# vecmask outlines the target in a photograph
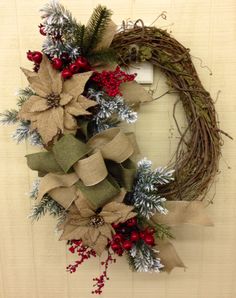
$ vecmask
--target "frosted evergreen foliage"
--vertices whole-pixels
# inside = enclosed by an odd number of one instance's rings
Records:
[[[174,170],[167,170],[166,168],[160,167],[152,171],[152,162],[145,158],[139,162],[138,165],[136,177],[134,184],[133,190],[130,196],[130,201],[135,207],[135,208],[139,214],[148,219],[156,213],[158,212],[162,214],[167,214],[168,210],[164,206],[166,199],[158,194],[158,187],[161,185],[167,184],[174,180],[173,176]]]
[[[94,120],[97,131],[99,132],[114,126],[121,121],[124,121],[128,123],[134,123],[137,119],[137,113],[132,110],[125,102],[121,96],[110,97],[101,91],[96,91],[90,88],[89,93],[89,98],[95,100],[99,104],[99,109],[98,113],[94,116]]]
[[[20,123],[13,134],[12,135],[13,140],[15,140],[18,144],[24,141],[25,140],[29,140],[30,144],[34,146],[37,146],[42,147],[42,141],[40,136],[36,131],[32,131],[30,127],[30,122],[28,121],[20,121]]]
[[[33,221],[38,220],[48,212],[51,215],[58,218],[61,221],[65,216],[66,212],[64,208],[49,196],[47,195],[45,195],[40,202],[32,207],[31,213],[29,216],[29,218],[33,220]]]
[[[157,257],[158,251],[155,250],[151,247],[146,244],[142,241],[138,241],[140,242],[136,242],[128,253],[129,262],[134,271],[141,272],[160,272],[161,270],[164,266],[165,265],[161,264],[160,258]]]
[[[40,179],[38,177],[33,181],[32,185],[29,195],[30,198],[33,199],[37,199],[39,188],[40,183]]]
[[[18,121],[17,117],[18,111],[14,109],[9,109],[11,110],[7,110],[2,113],[0,113],[0,123],[4,125],[10,125],[14,124]]]
[[[72,60],[75,60],[81,53],[80,49],[76,43],[74,38],[81,29],[81,25],[78,24],[75,18],[73,18],[71,12],[69,11],[62,5],[57,1],[52,1],[47,4],[41,9],[43,22],[44,30],[47,35],[45,40],[43,44],[43,52],[48,55],[52,57],[60,57],[64,53],[68,53]]]

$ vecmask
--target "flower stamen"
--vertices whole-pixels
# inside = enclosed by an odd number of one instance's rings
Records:
[[[46,98],[48,106],[51,108],[54,107],[58,107],[60,104],[60,95],[53,92],[49,94],[48,94]]]
[[[90,217],[90,220],[88,224],[90,226],[97,228],[100,226],[104,225],[105,221],[104,221],[103,217],[102,217],[98,215],[93,215],[95,216]]]

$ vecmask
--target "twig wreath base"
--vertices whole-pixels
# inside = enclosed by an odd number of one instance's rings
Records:
[[[174,103],[173,116],[179,133],[181,137],[174,157],[170,162],[170,166],[175,169],[175,180],[161,189],[159,192],[169,200],[189,200],[204,199],[207,192],[214,178],[218,171],[218,165],[221,152],[222,141],[213,99],[210,95],[204,88],[200,80],[192,61],[189,49],[185,47],[164,30],[154,27],[145,26],[141,20],[138,20],[132,28],[124,28],[113,38],[112,47],[118,55],[119,65],[128,66],[135,62],[144,60],[148,61],[158,68],[165,74],[169,87],[179,93],[179,99]],[[184,132],[180,130],[175,115],[175,108],[180,101],[183,105],[188,125]]]
[[[190,223],[211,227],[212,222],[204,212],[203,200],[218,170],[222,141],[213,100],[201,83],[188,50],[165,31],[154,27],[146,27],[140,19],[132,26],[124,26],[119,31],[111,18],[112,12],[100,4],[94,11],[86,26],[78,22],[66,8],[56,1],[52,1],[42,9],[42,22],[39,26],[39,33],[45,37],[41,51],[27,51],[27,59],[34,63],[33,70],[21,68],[30,85],[20,91],[16,109],[10,109],[0,115],[2,124],[19,124],[13,136],[18,143],[28,139],[32,145],[39,146],[43,150],[26,156],[29,168],[39,173],[33,185],[30,198],[36,201],[30,216],[33,220],[37,220],[47,212],[58,219],[59,240],[67,240],[68,250],[78,255],[78,260],[67,267],[67,272],[74,273],[85,260],[107,253],[107,259],[101,262],[103,269],[102,275],[94,279],[94,294],[101,294],[106,280],[108,265],[115,263],[115,258],[125,255],[133,272],[170,272],[176,267],[185,267],[169,239],[173,238],[171,231],[172,226]],[[138,113],[133,108],[143,103],[155,100],[143,87],[135,81],[136,74],[127,74],[120,66],[125,67],[141,61],[148,61],[164,73],[170,90],[166,93],[177,92],[180,98],[174,103],[173,116],[181,137],[174,156],[166,167],[152,168],[152,162],[145,158],[136,163],[132,160],[138,151],[134,134],[121,132],[120,122],[134,123],[138,118]],[[182,103],[187,120],[187,128],[182,132],[174,115],[178,103]],[[111,69],[116,64],[115,70]]]

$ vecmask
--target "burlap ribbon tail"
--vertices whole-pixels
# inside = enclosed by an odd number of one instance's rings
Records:
[[[170,227],[177,226],[183,224],[187,224],[207,226],[213,226],[213,223],[206,213],[204,204],[200,201],[195,201],[191,202],[187,201],[167,201],[165,206],[168,210],[168,213],[165,215],[157,213],[150,219],[150,224],[155,226],[155,224],[163,224]],[[186,268],[186,267],[181,259],[178,255],[172,243],[168,240],[162,240],[158,239],[156,243],[156,248],[159,252],[159,256],[166,272],[170,272],[173,268],[177,267],[181,267]]]

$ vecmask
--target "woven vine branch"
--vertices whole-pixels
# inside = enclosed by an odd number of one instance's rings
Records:
[[[161,194],[169,200],[194,200],[199,199],[203,200],[216,174],[217,174],[222,142],[221,135],[222,131],[219,128],[214,103],[209,93],[204,88],[199,78],[190,56],[189,49],[186,48],[164,30],[153,27],[144,26],[143,22],[139,19],[132,28],[124,27],[115,37],[112,44],[112,47],[118,55],[118,60],[120,65],[127,66],[138,61],[148,61],[158,68],[165,74],[169,86],[173,91],[177,91],[179,95],[179,99],[174,103],[173,116],[180,136],[180,140],[174,156],[169,162],[169,166],[175,168],[175,180],[161,189]],[[182,132],[176,120],[175,114],[176,106],[181,101],[187,120],[187,128]]]

